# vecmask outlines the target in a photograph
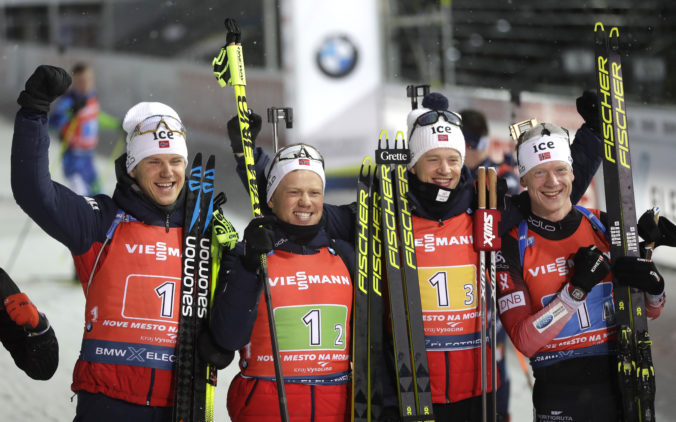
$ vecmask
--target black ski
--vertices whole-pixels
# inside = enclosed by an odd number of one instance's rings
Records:
[[[354,281],[354,295],[352,333],[352,385],[353,389],[352,402],[352,421],[370,421],[369,416],[369,343],[368,339],[369,319],[370,261],[370,191],[372,179],[370,164],[370,159],[365,158],[362,163],[358,181],[357,194],[357,212],[355,240],[356,266]]]
[[[213,207],[213,189],[214,157],[210,156],[207,163],[207,168],[203,170],[201,153],[197,153],[189,170],[186,195],[183,249],[182,280],[180,292],[180,311],[176,351],[175,384],[175,398],[172,421],[179,422],[203,421],[205,409],[205,394],[198,391],[206,391],[206,364],[200,361],[196,352],[196,337],[207,322],[210,287],[210,245],[211,233],[205,229],[209,224],[210,216],[206,215],[209,209]]]
[[[397,148],[397,139],[391,149],[385,130],[379,138],[379,147],[376,152],[377,172],[381,201],[386,274],[391,311],[395,365],[401,416],[403,421],[433,421],[430,386],[422,318],[422,313],[413,240],[412,223],[406,195],[408,189],[405,164],[410,160],[410,154],[401,135],[401,147]]]
[[[614,26],[607,35],[601,22],[594,24],[598,106],[604,144],[604,156],[603,167],[605,194],[611,257],[613,261],[620,256],[639,256],[639,251],[628,132],[621,63],[619,52],[619,30]],[[644,292],[614,283],[615,318],[617,329],[618,357],[618,377],[622,397],[624,421],[655,421],[654,405],[655,383],[645,308]]]

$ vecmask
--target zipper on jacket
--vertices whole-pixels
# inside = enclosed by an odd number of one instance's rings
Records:
[[[165,225],[165,229],[168,234],[170,230],[170,214],[166,214]]]
[[[258,383],[258,379],[256,378],[254,378],[254,382],[250,392],[249,393],[246,398],[244,404],[246,406],[248,405],[251,398],[253,394],[256,389]]]
[[[446,384],[446,401],[447,403],[451,403],[450,396],[450,378],[451,378],[449,374],[449,352],[445,350],[444,354],[445,360],[446,366],[445,364]]]
[[[149,389],[148,391],[146,404],[150,407],[151,398],[154,385],[155,375],[155,368],[151,368],[151,375]]]
[[[315,392],[315,387],[314,385],[310,385],[311,401],[311,422],[314,422],[315,418],[315,396],[314,398]]]

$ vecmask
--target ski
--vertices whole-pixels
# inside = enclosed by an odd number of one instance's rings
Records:
[[[221,88],[229,85],[233,86],[236,99],[236,104],[244,155],[248,189],[251,202],[252,212],[254,218],[262,216],[258,190],[253,150],[246,93],[246,80],[240,29],[234,20],[227,18],[224,23],[226,28],[226,45],[221,48],[218,56],[214,58],[212,62],[214,73]],[[259,273],[263,286],[263,294],[265,299],[273,358],[280,416],[283,422],[289,421],[289,416],[279,347],[270,288],[268,281],[266,256],[262,254],[261,259],[261,267]]]
[[[200,235],[198,241],[198,264],[195,271],[195,306],[196,310],[195,321],[195,342],[201,333],[208,330],[210,318],[209,312],[212,289],[211,241],[213,225],[215,166],[215,158],[212,154],[207,161],[206,168],[202,169],[201,198],[199,216]],[[208,364],[195,353],[194,361],[193,408],[193,422],[205,422],[207,409],[207,388]]]
[[[369,157],[363,160],[358,179],[357,196],[356,243],[355,248],[357,265],[355,269],[354,286],[352,336],[352,421],[370,421],[369,414],[369,367],[370,363],[368,334],[369,328],[369,318],[370,262],[370,192],[372,177]]]
[[[611,258],[613,262],[618,256],[639,256],[639,251],[628,132],[621,63],[619,52],[619,30],[614,26],[607,35],[601,22],[597,22],[594,27],[595,37],[595,57],[599,115],[602,126],[603,148],[604,153],[603,170]],[[614,283],[615,318],[617,333],[618,380],[622,397],[624,421],[655,421],[654,405],[655,383],[651,352],[651,341],[648,331],[644,292]]]
[[[383,239],[385,251],[385,268],[391,311],[395,365],[401,416],[403,421],[427,421],[434,420],[422,318],[422,308],[417,273],[411,216],[406,196],[408,189],[405,164],[410,160],[410,155],[400,131],[397,135],[392,149],[386,131],[381,131],[378,148],[376,152],[377,174],[381,199],[381,219],[383,226]],[[397,143],[401,137],[401,147],[397,148]]]
[[[208,309],[209,279],[209,270],[210,265],[209,252],[205,254],[202,246],[205,242],[204,227],[206,221],[205,211],[212,201],[213,189],[213,176],[214,156],[209,157],[206,172],[202,166],[202,154],[197,153],[189,170],[186,192],[182,271],[180,295],[180,311],[176,351],[175,388],[175,400],[172,419],[176,422],[185,422],[204,419],[198,415],[200,408],[194,395],[199,374],[196,370],[198,363],[196,348],[196,339],[202,326],[199,321],[205,320]],[[211,174],[210,179],[203,177],[207,172]],[[206,244],[210,244],[210,233],[206,239]],[[200,406],[203,414],[205,399]],[[204,187],[203,183],[210,184],[211,189]]]
[[[370,224],[370,287],[368,299],[368,312],[369,326],[368,330],[369,360],[368,390],[369,394],[369,415],[372,421],[379,421],[382,413],[383,397],[382,387],[383,355],[383,320],[384,309],[382,293],[382,268],[383,264],[382,257],[382,226],[381,201],[374,167],[371,188],[371,193],[369,206],[371,215]]]

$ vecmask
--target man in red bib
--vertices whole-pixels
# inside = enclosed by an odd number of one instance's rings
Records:
[[[536,421],[566,420],[575,421],[618,421],[620,410],[616,363],[616,339],[611,268],[608,257],[609,245],[605,230],[605,213],[572,206],[571,197],[573,181],[572,160],[567,131],[553,124],[542,123],[522,134],[517,147],[521,183],[527,190],[530,201],[526,218],[503,239],[502,250],[503,260],[499,259],[498,292],[500,317],[514,345],[525,355],[530,357],[535,379],[533,398]],[[634,257],[617,258],[612,271],[618,281],[645,290],[647,315],[653,319],[660,314],[664,304],[664,281],[652,261]]]
[[[42,65],[30,77],[17,102],[23,107],[17,112],[12,149],[12,188],[17,203],[48,233],[71,251],[86,299],[82,348],[74,371],[72,389],[78,397],[75,421],[164,421],[170,418],[174,394],[173,367],[178,321],[179,294],[168,295],[180,288],[185,174],[187,159],[186,131],[176,111],[164,104],[156,102],[142,102],[131,108],[124,118],[123,127],[127,134],[127,151],[116,160],[117,186],[113,195],[80,196],[62,185],[52,181],[49,173],[47,115],[51,102],[68,88],[71,78],[63,69]]]
[[[273,215],[251,221],[244,233],[244,243],[237,246],[234,262],[229,263],[230,272],[219,282],[212,321],[212,334],[217,344],[227,350],[239,350],[241,371],[232,382],[228,394],[228,410],[232,421],[279,421],[280,417],[266,305],[262,296],[262,281],[269,284],[277,331],[290,418],[295,421],[340,422],[349,421],[350,397],[350,327],[353,293],[351,276],[354,263],[354,249],[348,242],[333,240],[327,234],[324,226],[323,199],[325,180],[323,158],[314,147],[303,143],[283,147],[275,156],[267,173],[266,201]],[[260,253],[267,253],[267,280],[260,280]]]

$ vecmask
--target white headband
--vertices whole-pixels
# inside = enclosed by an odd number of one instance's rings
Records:
[[[293,158],[276,161],[273,161],[272,166],[268,175],[268,179],[266,201],[270,201],[271,197],[283,178],[289,173],[296,170],[308,170],[318,174],[322,181],[322,189],[325,189],[325,176],[322,162],[315,159],[303,157],[296,157],[298,158]]]
[[[156,117],[158,121],[161,119],[156,116],[168,116],[174,119],[182,127],[179,116],[174,109],[162,103],[156,102],[140,102],[128,110],[123,121],[123,128],[127,133],[127,159],[126,164],[127,172],[130,173],[140,161],[149,156],[157,154],[177,154],[182,156],[187,167],[187,160],[188,154],[186,141],[186,137],[176,132],[169,134],[164,131],[166,136],[157,136],[153,133],[147,133],[140,135],[135,133],[135,128],[141,123],[152,117]],[[173,127],[170,129],[178,129]]]
[[[521,178],[532,169],[538,165],[548,162],[555,161],[562,161],[568,163],[572,168],[572,158],[568,138],[558,133],[551,133],[553,134],[530,139],[518,146],[518,152],[519,174]]]

